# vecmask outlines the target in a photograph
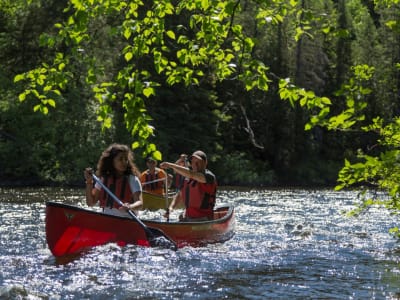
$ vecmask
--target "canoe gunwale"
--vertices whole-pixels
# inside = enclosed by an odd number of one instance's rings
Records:
[[[153,220],[149,220],[143,219],[144,222],[154,224],[158,224],[179,225],[183,225],[194,226],[198,225],[217,224],[224,223],[232,217],[234,211],[234,207],[232,205],[226,204],[227,205],[222,205],[215,208],[214,211],[215,212],[221,211],[227,209],[227,212],[223,217],[211,220],[193,221],[175,221],[171,222]]]

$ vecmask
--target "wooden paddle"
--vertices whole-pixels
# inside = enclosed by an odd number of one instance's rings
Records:
[[[174,250],[175,251],[178,249],[177,244],[162,231],[157,228],[149,227],[145,224],[130,210],[128,210],[129,215],[131,216],[133,220],[137,222],[143,229],[149,242],[151,247],[160,247]],[[114,194],[110,191],[96,175],[92,174],[93,179],[112,197],[115,202],[122,206],[123,202]]]
[[[166,175],[165,180],[165,192],[166,210],[167,222],[169,222],[169,211],[168,194],[168,174],[169,173],[165,172]]]

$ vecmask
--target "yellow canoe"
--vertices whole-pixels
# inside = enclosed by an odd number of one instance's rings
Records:
[[[168,196],[168,203],[167,205],[167,200],[165,196],[158,195],[142,191],[143,199],[143,209],[152,210],[166,209],[170,205],[173,196],[171,195]],[[183,206],[179,206],[176,208],[183,208]]]

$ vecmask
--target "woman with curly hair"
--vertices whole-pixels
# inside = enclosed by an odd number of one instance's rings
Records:
[[[86,201],[88,206],[94,206],[98,201],[106,214],[130,217],[126,210],[133,210],[136,214],[143,204],[142,193],[142,189],[139,177],[140,173],[133,160],[133,154],[129,147],[125,145],[116,143],[110,145],[102,154],[98,161],[96,174],[105,186],[123,202],[122,206],[116,203],[97,182],[93,187],[92,168],[86,168],[84,174],[86,181]]]

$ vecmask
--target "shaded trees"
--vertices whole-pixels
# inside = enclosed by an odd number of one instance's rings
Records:
[[[397,36],[382,25],[396,16],[397,10],[374,9],[364,1],[304,1],[151,1],[69,1],[67,12],[61,12],[62,3],[47,1],[31,1],[38,9],[34,13],[43,17],[24,42],[34,46],[27,56],[19,54],[15,65],[11,56],[17,14],[4,14],[3,24],[11,28],[8,36],[4,34],[2,65],[9,66],[2,70],[2,114],[1,129],[5,134],[0,146],[1,157],[21,157],[31,149],[33,162],[19,172],[59,180],[80,178],[81,169],[87,165],[93,165],[104,145],[115,140],[133,145],[138,158],[152,151],[160,158],[174,159],[178,154],[200,148],[210,153],[210,159],[223,183],[262,185],[276,183],[333,183],[342,158],[357,148],[366,149],[375,144],[377,136],[352,125],[359,121],[364,126],[378,113],[389,119],[396,115],[398,82],[397,71],[392,65],[398,60]],[[24,138],[25,132],[30,136],[20,152],[11,153],[17,144],[10,136]],[[17,91],[10,84],[15,73],[11,67],[22,74],[16,77],[18,89],[25,85],[17,103]],[[18,0],[16,4],[23,15],[29,15],[34,6],[25,8]],[[3,170],[12,173],[17,165],[3,160]],[[371,63],[376,69],[349,67],[354,64]],[[30,107],[50,115],[31,115]],[[290,108],[281,98],[301,104]],[[13,117],[19,114],[21,129],[13,123]],[[55,7],[53,16],[43,8]],[[29,56],[29,65],[23,64]],[[328,132],[339,128],[341,132]]]

